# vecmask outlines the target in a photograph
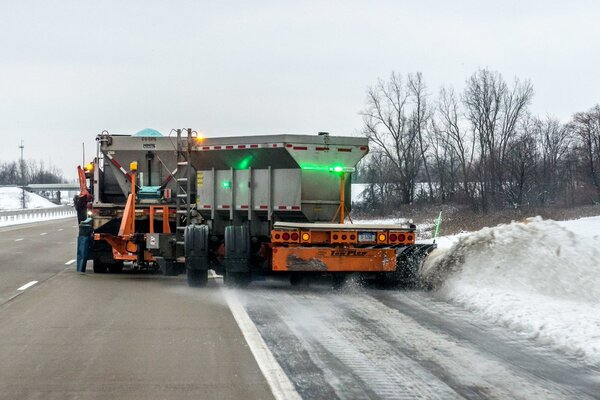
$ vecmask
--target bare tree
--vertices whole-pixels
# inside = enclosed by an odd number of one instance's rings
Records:
[[[596,201],[600,202],[600,105],[597,105],[586,112],[582,112],[575,114],[569,127],[574,134],[578,137],[581,143],[581,147],[586,166],[586,174],[587,178],[591,183],[595,189],[597,198]]]
[[[567,127],[558,120],[548,116],[544,119],[536,118],[531,119],[530,123],[524,126],[529,126],[536,141],[539,147],[540,155],[540,160],[538,185],[540,186],[538,197],[538,203],[543,206],[556,199],[559,192],[566,183],[562,178],[566,169],[565,160],[571,148],[572,142],[572,137]]]
[[[400,75],[393,72],[387,81],[380,80],[376,86],[368,89],[367,96],[367,106],[361,113],[364,123],[364,132],[374,146],[376,151],[380,152],[389,160],[393,167],[392,180],[400,186],[402,203],[406,204],[411,203],[414,199],[416,179],[418,174],[422,159],[419,146],[419,138],[414,126],[413,117],[407,117],[407,112],[410,116],[408,103],[410,95]]]
[[[469,134],[462,121],[460,106],[453,89],[442,88],[439,95],[438,108],[439,125],[440,132],[444,133],[447,145],[450,146],[458,161],[461,174],[462,191],[467,199],[474,199],[474,194],[472,188],[471,181],[473,177],[472,170],[473,160],[475,153],[475,140]]]
[[[422,73],[418,72],[415,74],[408,74],[407,89],[411,97],[414,104],[414,108],[411,120],[412,124],[411,128],[417,136],[421,160],[424,169],[429,191],[429,200],[432,201],[434,197],[432,181],[427,158],[427,143],[425,137],[426,126],[430,116],[427,103],[427,99],[426,86],[423,80]]]
[[[501,167],[506,158],[508,147],[517,132],[517,125],[524,115],[533,95],[532,85],[527,81],[522,83],[516,78],[513,85],[510,89],[500,74],[486,69],[482,69],[473,74],[468,80],[463,96],[467,117],[475,134],[478,146],[481,168],[478,169],[478,182],[482,209],[487,210],[490,206],[497,207],[501,206],[501,194],[503,194],[503,171]]]

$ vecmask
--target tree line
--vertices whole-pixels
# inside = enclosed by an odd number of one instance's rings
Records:
[[[4,162],[0,162],[0,185],[40,184],[44,184],[61,183],[65,181],[61,171],[55,167],[47,167],[43,161],[39,162],[34,160],[24,160],[22,166],[20,161]]]
[[[463,92],[457,93],[452,87],[442,87],[435,96],[429,92],[421,73],[402,75],[395,72],[368,89],[366,105],[362,112],[364,133],[370,140],[370,153],[359,165],[355,181],[367,183],[361,208],[385,214],[403,205],[421,202],[465,204],[476,210],[487,211],[511,207],[591,204],[600,202],[600,105],[574,114],[570,121],[564,122],[549,116],[540,117],[532,114],[529,108],[534,95],[532,83],[516,79],[508,83],[499,72],[481,68],[467,79]]]

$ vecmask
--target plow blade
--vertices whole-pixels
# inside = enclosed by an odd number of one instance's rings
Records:
[[[430,252],[434,250],[437,246],[436,244],[415,244],[406,247],[398,248],[396,252],[396,271],[385,274],[383,280],[385,284],[392,285],[398,285],[408,287],[421,287],[422,283],[420,279],[419,271],[424,260]]]

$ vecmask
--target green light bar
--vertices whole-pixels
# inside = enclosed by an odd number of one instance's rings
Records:
[[[230,189],[231,187],[231,181],[229,180],[223,180],[221,183],[222,188],[225,189]]]
[[[355,168],[351,167],[344,167],[339,165],[333,166],[323,166],[307,165],[303,165],[302,168],[304,170],[310,170],[325,171],[333,173],[341,173],[343,172],[350,173],[355,171]]]

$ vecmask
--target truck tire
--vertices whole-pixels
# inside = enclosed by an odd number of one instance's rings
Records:
[[[94,273],[107,273],[108,271],[107,264],[103,263],[100,259],[94,259],[93,262],[93,269]]]

